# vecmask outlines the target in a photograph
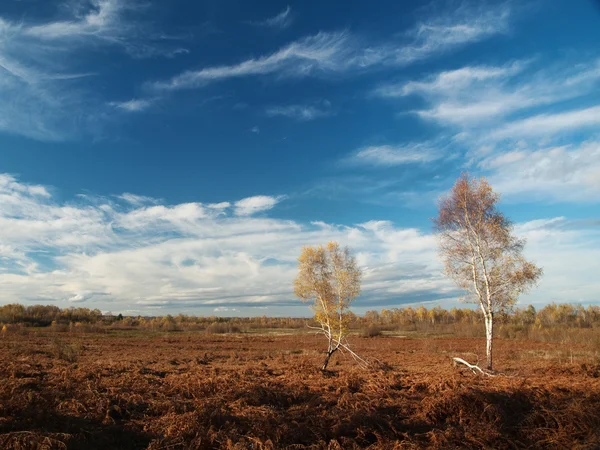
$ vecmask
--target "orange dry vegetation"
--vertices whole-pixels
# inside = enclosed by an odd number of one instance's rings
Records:
[[[49,334],[7,335],[0,340],[0,449],[134,449],[152,449],[391,448],[600,448],[600,367],[577,359],[583,348],[568,347],[572,358],[557,360],[560,344],[498,340],[495,348],[497,366],[505,375],[485,379],[453,368],[450,356],[461,356],[472,361],[476,357],[468,352],[481,350],[483,340],[450,338],[404,339],[395,337],[351,338],[357,353],[376,360],[368,370],[357,368],[351,358],[335,354],[331,364],[332,373],[319,372],[325,341],[316,335],[216,335],[175,333],[158,335],[121,332],[115,335],[65,335],[63,345],[76,344],[75,363],[60,359]]]

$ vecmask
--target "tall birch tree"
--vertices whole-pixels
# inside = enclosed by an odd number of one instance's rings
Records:
[[[486,332],[486,345],[487,369],[492,371],[493,363],[494,314],[510,308],[516,303],[518,296],[534,286],[542,274],[542,270],[533,263],[525,259],[522,254],[526,240],[514,236],[512,223],[497,209],[499,194],[495,193],[485,178],[475,179],[464,173],[456,182],[449,194],[440,199],[438,217],[433,220],[439,237],[439,251],[444,262],[446,274],[461,288],[467,292],[467,299],[476,302],[483,313]]]
[[[294,282],[294,292],[302,301],[313,301],[312,308],[315,314],[314,318],[318,324],[317,330],[327,338],[328,347],[322,370],[326,370],[331,357],[338,349],[344,349],[356,358],[363,362],[349,347],[346,338],[351,317],[350,304],[360,293],[361,271],[350,251],[347,247],[341,248],[337,242],[329,242],[326,246],[304,247],[298,260],[298,275]]]

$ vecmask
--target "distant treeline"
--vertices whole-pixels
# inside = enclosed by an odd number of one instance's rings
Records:
[[[499,324],[528,325],[534,325],[540,327],[550,327],[558,325],[581,328],[600,327],[600,306],[591,306],[585,307],[581,305],[565,304],[558,304],[552,303],[538,310],[534,306],[530,305],[524,308],[516,308],[510,312],[497,313],[496,318]],[[482,314],[478,309],[454,308],[447,310],[438,306],[427,310],[423,305],[416,308],[400,308],[384,309],[380,311],[369,311],[360,319],[367,324],[374,324],[382,326],[402,326],[428,323],[432,325],[441,324],[473,324],[482,322]]]
[[[18,304],[9,304],[0,307],[0,323],[5,324],[22,324],[41,327],[50,326],[53,322],[58,323],[82,322],[87,323],[98,323],[104,319],[102,312],[98,309],[80,308],[74,308],[74,307],[62,309],[53,305],[41,305],[25,306]]]
[[[115,327],[135,327],[170,330],[185,329],[205,329],[209,327],[219,327],[232,331],[254,328],[303,328],[312,323],[312,319],[303,318],[257,317],[237,317],[233,318],[210,316],[169,315],[157,317],[127,316],[104,314],[98,309],[80,308],[68,308],[62,309],[52,305],[41,305],[25,306],[18,304],[0,305],[0,324],[20,324],[39,327],[75,324],[103,324]],[[423,306],[416,308],[395,308],[378,311],[369,311],[362,316],[353,315],[350,324],[351,329],[363,329],[367,327],[378,327],[383,330],[403,329],[424,330],[439,326],[450,325],[473,325],[482,323],[482,316],[479,310],[468,308],[454,308],[447,310],[438,306],[430,309]],[[559,326],[574,328],[593,328],[600,327],[600,306],[588,306],[552,303],[538,310],[531,305],[524,308],[517,308],[510,312],[498,314],[497,319],[500,324],[544,328]]]

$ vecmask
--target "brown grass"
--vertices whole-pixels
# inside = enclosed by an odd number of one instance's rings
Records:
[[[453,369],[450,357],[459,356],[474,362],[484,342],[479,339],[463,338],[409,339],[382,336],[370,338],[352,337],[355,351],[373,361],[371,368],[363,370],[355,366],[351,358],[335,354],[329,373],[319,372],[324,341],[310,334],[269,336],[261,335],[189,333],[145,334],[124,331],[105,334],[60,333],[61,344],[82,347],[75,362],[57,358],[50,333],[32,332],[26,337],[10,334],[0,340],[0,449],[264,449],[287,448],[340,449],[362,448],[387,449],[416,448],[544,448],[595,449],[600,447],[600,367],[591,348],[542,342],[497,340],[496,365],[505,375],[487,379]]]

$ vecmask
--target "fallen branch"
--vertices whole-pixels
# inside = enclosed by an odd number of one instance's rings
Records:
[[[361,368],[366,368],[370,366],[369,362],[361,357],[350,348],[349,344],[345,338],[343,342],[339,340],[332,339],[331,334],[326,328],[322,325],[318,327],[311,326],[307,324],[306,326],[310,329],[315,330],[315,335],[321,334],[325,335],[329,339],[333,340],[335,346],[331,354],[339,350],[343,355],[344,351],[348,352]]]
[[[461,358],[455,357],[453,357],[453,363],[454,367],[458,367],[460,363],[461,364],[464,365],[470,369],[474,374],[481,374],[481,375],[493,377],[494,375],[480,368],[479,366],[468,363],[468,362]]]
[[[343,349],[347,351],[353,358],[358,364],[361,368],[365,368],[369,367],[369,363],[349,348],[348,344],[340,344],[340,350],[343,354]]]

